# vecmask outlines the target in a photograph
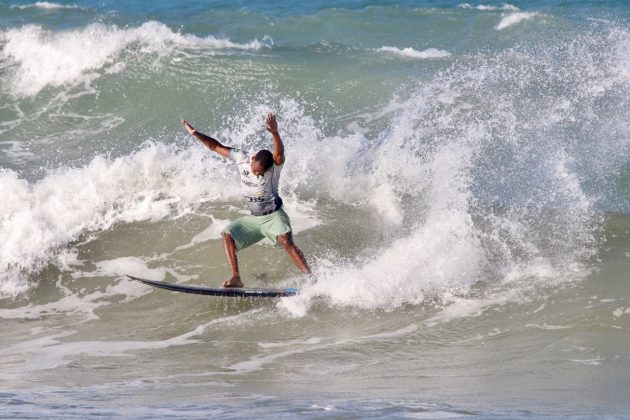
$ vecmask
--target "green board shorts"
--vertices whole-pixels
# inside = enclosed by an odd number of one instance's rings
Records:
[[[231,236],[235,243],[237,250],[241,250],[250,246],[260,241],[265,238],[269,238],[276,247],[280,247],[277,240],[278,236],[292,231],[291,227],[289,217],[282,207],[277,211],[267,215],[259,216],[247,215],[232,221],[223,231]]]

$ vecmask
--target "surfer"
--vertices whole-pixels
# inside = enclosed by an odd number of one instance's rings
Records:
[[[282,247],[289,255],[297,267],[305,274],[310,275],[311,271],[301,250],[293,241],[289,217],[282,207],[283,202],[278,193],[279,177],[285,161],[284,146],[279,134],[275,116],[270,112],[265,118],[266,128],[271,134],[273,139],[273,151],[261,150],[255,153],[225,146],[215,139],[197,131],[185,120],[181,121],[188,133],[199,140],[212,151],[236,163],[240,172],[241,188],[251,214],[232,221],[222,232],[225,252],[231,271],[231,278],[223,283],[223,287],[244,287],[239,272],[237,252],[266,238],[270,239],[277,247]]]

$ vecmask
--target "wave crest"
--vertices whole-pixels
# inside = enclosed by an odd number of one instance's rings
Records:
[[[405,57],[419,59],[426,59],[445,58],[451,56],[450,52],[433,48],[431,48],[421,51],[416,50],[413,48],[409,47],[401,49],[396,47],[384,46],[376,50],[378,52],[382,52]]]
[[[122,29],[114,25],[95,23],[79,29],[56,32],[45,29],[37,25],[27,25],[17,29],[9,29],[2,34],[3,47],[0,54],[0,58],[9,62],[13,68],[13,74],[8,84],[13,94],[19,96],[34,96],[47,87],[57,87],[69,84],[88,83],[108,71],[117,71],[125,61],[125,51],[129,50],[133,54],[164,56],[180,48],[194,48],[212,51],[231,50],[240,50],[255,51],[269,47],[269,44],[256,40],[245,43],[237,43],[227,39],[217,38],[211,35],[203,38],[194,35],[175,32],[160,22],[150,21],[138,27]]]
[[[37,2],[32,4],[20,5],[12,5],[11,8],[21,9],[21,10],[33,8],[48,10],[72,9],[81,10],[87,10],[77,5],[65,5],[51,2],[47,2]]]

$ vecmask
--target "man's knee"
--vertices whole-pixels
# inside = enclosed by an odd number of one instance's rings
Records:
[[[294,245],[293,244],[291,232],[289,232],[282,235],[277,236],[277,240],[280,245],[284,248],[285,248],[289,247]]]
[[[227,232],[222,232],[222,235],[224,242],[228,242],[232,244],[234,244],[234,241],[231,235]]]

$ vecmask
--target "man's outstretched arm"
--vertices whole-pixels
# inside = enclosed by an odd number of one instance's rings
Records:
[[[285,162],[284,150],[284,146],[282,141],[279,135],[277,123],[275,116],[271,113],[268,113],[266,117],[266,127],[268,131],[272,134],[274,147],[273,148],[273,160],[276,165],[281,165]]]
[[[229,153],[232,148],[225,146],[215,139],[211,137],[199,132],[192,127],[186,120],[182,119],[181,122],[184,127],[185,127],[189,134],[193,136],[199,140],[207,147],[214,152],[228,159]]]

